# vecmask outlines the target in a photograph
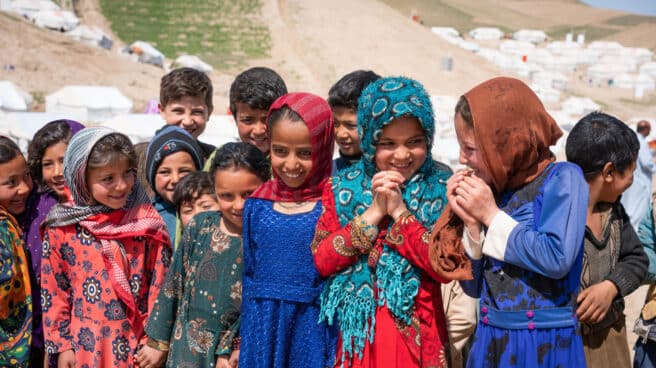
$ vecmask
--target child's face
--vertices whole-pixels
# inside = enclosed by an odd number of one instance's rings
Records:
[[[332,109],[334,120],[334,130],[335,140],[339,147],[340,153],[351,156],[360,154],[361,152],[359,144],[360,141],[357,132],[357,112],[353,109],[342,107],[336,107]]]
[[[393,120],[383,128],[380,138],[376,146],[375,159],[376,167],[380,170],[391,170],[396,171],[403,175],[406,180],[412,177],[423,164],[427,157],[427,144],[425,133],[416,118],[412,117],[401,117]]]
[[[154,179],[154,191],[158,194],[165,200],[170,203],[173,203],[173,197],[176,185],[183,178],[190,173],[197,171],[193,158],[187,151],[177,151],[165,157],[158,167]]]
[[[267,133],[267,126],[266,121],[268,110],[255,109],[245,103],[240,102],[236,102],[236,122],[240,139],[243,142],[249,143],[254,145],[264,153],[268,153],[270,148]]]
[[[165,121],[167,125],[172,125],[180,127],[184,129],[197,139],[204,131],[211,112],[205,102],[203,97],[185,96],[177,100],[170,101],[166,106],[158,105],[162,117]]]
[[[61,201],[66,199],[65,186],[65,180],[63,174],[63,162],[67,145],[65,142],[59,142],[46,148],[41,161],[42,175],[43,181],[50,189],[54,191]]]
[[[115,161],[106,166],[97,168],[87,168],[87,183],[91,196],[95,203],[101,204],[113,209],[120,209],[124,207],[135,183],[136,169],[129,164],[128,158],[120,157]]]
[[[271,134],[271,164],[272,168],[285,184],[291,188],[298,188],[306,181],[312,169],[312,149],[309,130],[303,122],[293,122],[287,118],[283,118],[274,124]]]
[[[245,201],[251,193],[257,189],[262,183],[259,177],[245,169],[225,169],[216,171],[214,179],[215,185],[215,190],[218,200],[219,209],[222,213],[224,224],[229,232],[236,234],[241,234],[243,225],[242,219],[243,209]]]
[[[473,170],[473,173],[484,181],[489,185],[493,184],[491,173],[486,164],[476,142],[473,128],[469,127],[460,114],[456,113],[455,116],[455,128],[458,142],[460,147],[459,158],[459,162]]]
[[[3,164],[0,164],[0,206],[4,207],[8,212],[14,215],[19,215],[24,212],[29,193],[32,188],[32,180],[25,159],[20,153],[13,159]]]
[[[183,202],[180,206],[180,219],[183,227],[197,214],[202,212],[211,211],[215,211],[219,210],[219,206],[217,200],[215,196],[210,194],[203,194],[192,201]]]
[[[604,179],[605,184],[602,188],[600,195],[599,201],[602,202],[614,203],[624,191],[630,187],[633,182],[635,167],[636,169],[636,163],[635,161],[621,173],[613,167],[609,172],[605,174]]]

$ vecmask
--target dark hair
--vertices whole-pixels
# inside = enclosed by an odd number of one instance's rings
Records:
[[[456,105],[455,109],[455,113],[460,115],[470,128],[473,127],[473,120],[470,107],[468,102],[465,96],[461,96]]]
[[[230,142],[218,149],[212,162],[211,171],[211,177],[213,182],[216,176],[216,172],[220,170],[237,169],[245,169],[257,176],[264,182],[270,179],[271,175],[271,170],[269,161],[263,152],[262,152],[255,146],[251,144],[242,142]]]
[[[639,147],[639,143],[636,133],[629,128],[626,124],[613,116],[600,112],[592,112],[581,119],[571,130],[566,140],[566,154],[567,160],[576,164],[581,168],[587,179],[601,171],[606,163],[610,162],[622,174],[636,160]]]
[[[178,182],[175,188],[173,198],[173,202],[179,212],[182,203],[192,203],[203,195],[206,194],[216,196],[212,179],[208,172],[201,171],[197,171],[188,174]]]
[[[28,148],[28,165],[33,179],[35,183],[41,183],[42,179],[42,160],[46,150],[55,144],[62,143],[68,144],[72,135],[72,131],[67,121],[65,120],[56,120],[48,123],[36,132]]]
[[[120,133],[110,133],[99,140],[93,147],[90,152],[87,163],[87,168],[97,168],[109,165],[122,157],[126,158],[131,167],[137,168],[137,161],[135,152],[132,144],[128,137]]]
[[[346,74],[330,88],[329,93],[328,102],[331,108],[342,107],[357,110],[358,100],[363,90],[371,83],[381,78],[382,77],[372,71],[356,70],[356,71]]]
[[[17,156],[22,155],[21,150],[15,142],[9,138],[5,136],[0,136],[0,164],[4,164],[15,159]]]
[[[213,105],[212,99],[213,95],[213,89],[211,79],[204,73],[192,68],[185,67],[173,70],[162,77],[160,85],[160,103],[163,108],[169,103],[180,99],[187,96],[199,98],[203,98],[208,108],[208,113],[212,113]]]
[[[154,196],[154,193],[151,187],[146,174],[146,155],[149,142],[141,142],[133,145],[135,153],[137,164],[137,177],[140,183],[143,187],[151,200]]]
[[[271,135],[272,129],[276,123],[284,118],[286,118],[293,122],[303,122],[302,117],[296,112],[290,108],[286,104],[280,108],[270,112],[268,122],[267,122],[269,134]]]
[[[287,94],[287,88],[284,81],[274,70],[264,67],[253,67],[239,74],[232,83],[230,89],[229,96],[230,110],[236,120],[237,112],[237,103],[245,103],[254,109],[264,110],[268,110],[272,103],[281,96]]]
[[[636,127],[637,132],[642,133],[648,131],[650,131],[651,127],[649,122],[645,120],[642,120],[637,123],[637,129]]]

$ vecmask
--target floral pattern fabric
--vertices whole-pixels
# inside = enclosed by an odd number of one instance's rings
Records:
[[[175,253],[174,258],[147,324],[146,333],[150,338],[170,344],[166,367],[213,367],[217,355],[230,354],[232,349],[232,341],[238,332],[242,295],[242,260],[243,254],[241,237],[229,236],[220,229],[221,214],[217,212],[206,212],[195,216],[185,229],[183,238]]]
[[[41,294],[46,352],[53,355],[73,348],[78,367],[134,367],[133,356],[146,339],[134,331],[143,331],[143,326],[133,326],[126,312],[126,306],[115,291],[102,255],[102,243],[82,227],[75,224],[64,226],[47,228],[44,234],[42,254],[42,287]],[[143,316],[147,316],[154,303],[171,260],[170,247],[162,242],[143,237],[122,238],[121,242],[129,269],[128,278],[139,313]]]

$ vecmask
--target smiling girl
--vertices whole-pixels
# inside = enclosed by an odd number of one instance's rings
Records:
[[[30,344],[33,326],[32,315],[32,306],[33,302],[31,292],[28,259],[25,252],[21,229],[15,217],[24,212],[28,196],[32,187],[32,182],[26,162],[18,146],[11,140],[4,136],[0,136],[0,367],[27,367],[30,361]]]
[[[63,173],[63,162],[66,149],[72,136],[85,127],[76,121],[68,120],[56,120],[46,124],[36,132],[28,148],[28,163],[35,186],[29,197],[26,210],[22,217],[26,247],[30,253],[31,265],[32,296],[35,301],[40,301],[41,259],[42,241],[40,231],[41,225],[50,210],[55,204],[69,201]],[[36,302],[33,308],[33,317],[34,321],[32,343],[32,367],[39,367],[43,365],[44,345],[40,303]]]
[[[323,283],[313,264],[310,248],[316,222],[321,212],[320,196],[332,169],[333,135],[332,115],[326,100],[308,93],[291,93],[278,98],[271,107],[267,121],[271,144],[271,162],[274,179],[267,181],[246,201],[243,218],[244,265],[241,331],[242,340],[239,364],[240,368],[257,367],[325,367],[333,364],[334,341],[326,323],[317,323],[319,316],[318,300]]]
[[[144,326],[170,262],[170,245],[165,226],[161,218],[152,206],[145,192],[136,179],[136,159],[132,145],[127,137],[108,128],[86,128],[71,139],[64,160],[64,177],[73,197],[73,204],[54,206],[45,221],[42,268],[42,301],[46,352],[50,354],[59,353],[58,366],[66,368],[78,366],[113,367],[133,367],[133,355],[146,341]]]

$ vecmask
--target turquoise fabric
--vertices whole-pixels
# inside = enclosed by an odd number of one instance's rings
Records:
[[[420,271],[390,247],[385,245],[374,271],[368,265],[368,257],[363,255],[354,265],[329,278],[321,296],[321,318],[332,324],[336,315],[339,322],[343,352],[361,357],[366,340],[373,342],[376,306],[386,305],[395,317],[409,323],[420,282]],[[384,127],[396,118],[410,116],[417,118],[426,135],[428,155],[430,155],[434,131],[434,120],[432,106],[428,95],[420,83],[402,76],[381,79],[369,85],[363,92],[359,100],[358,113],[358,133],[361,138],[362,159],[351,167],[341,171],[333,178],[332,187],[335,198],[337,214],[341,225],[345,226],[355,217],[362,214],[372,203],[371,179],[377,171],[374,160],[377,143]],[[429,156],[417,172],[406,182],[401,194],[408,209],[425,227],[430,228],[440,215],[446,204],[446,181],[452,173],[446,166],[432,160]],[[374,286],[378,292],[378,301],[374,296]]]

